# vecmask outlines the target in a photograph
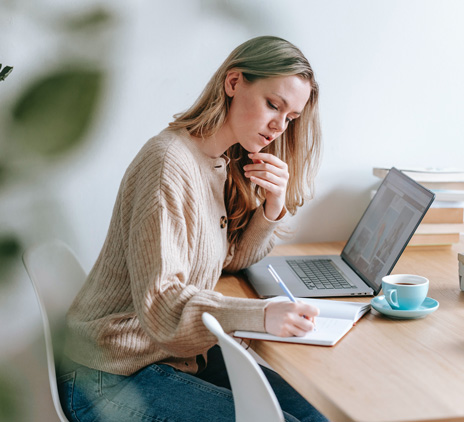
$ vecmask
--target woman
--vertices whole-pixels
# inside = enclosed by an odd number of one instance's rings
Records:
[[[261,259],[272,249],[279,226],[287,211],[294,213],[303,203],[305,185],[310,184],[317,164],[320,142],[317,106],[318,87],[309,63],[295,46],[277,37],[257,37],[236,48],[217,71],[196,103],[187,111],[177,116],[167,129],[148,141],[130,165],[121,183],[107,237],[101,252],[84,286],[69,310],[66,346],[59,384],[61,401],[70,421],[146,421],[151,420],[188,421],[233,421],[234,417],[232,396],[221,354],[214,338],[202,324],[201,315],[205,311],[215,315],[227,333],[239,329],[263,331],[282,336],[301,335],[313,329],[311,318],[319,313],[315,307],[299,302],[266,303],[260,300],[225,297],[213,290],[222,271],[237,271]],[[265,369],[288,420],[326,420],[274,372]]]

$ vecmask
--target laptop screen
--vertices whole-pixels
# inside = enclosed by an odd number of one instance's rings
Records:
[[[396,169],[392,168],[384,179],[349,239],[341,255],[351,268],[372,288],[378,293],[380,289],[382,277],[390,273],[423,217],[433,201],[435,195],[430,191]]]

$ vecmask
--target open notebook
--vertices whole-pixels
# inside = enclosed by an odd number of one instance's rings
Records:
[[[233,335],[240,338],[265,340],[294,343],[328,346],[333,346],[347,333],[364,314],[370,310],[370,303],[349,302],[324,299],[320,299],[298,298],[299,301],[305,302],[313,305],[319,308],[320,314],[315,318],[316,330],[308,333],[302,337],[279,337],[267,333],[247,331],[235,331]],[[268,300],[273,301],[289,300],[287,297],[279,296]]]

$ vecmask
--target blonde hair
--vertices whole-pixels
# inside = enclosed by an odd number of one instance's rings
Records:
[[[207,138],[215,134],[221,126],[225,123],[232,99],[226,95],[224,84],[227,73],[233,69],[242,72],[245,79],[251,83],[259,79],[281,76],[291,76],[296,75],[310,82],[311,88],[310,97],[299,118],[289,123],[286,131],[263,150],[276,156],[287,163],[290,175],[286,196],[286,208],[291,214],[295,214],[298,208],[304,204],[305,198],[312,197],[314,177],[319,166],[321,143],[321,136],[318,107],[319,88],[310,64],[299,49],[287,41],[274,36],[261,36],[247,41],[236,48],[232,52],[215,73],[196,102],[186,111],[175,116],[175,121],[170,123],[170,127],[187,129],[190,134],[197,137]],[[263,189],[253,184],[244,175],[243,166],[251,162],[247,153],[240,144],[236,143],[226,151],[226,155],[231,159],[224,193],[228,217],[228,239],[231,247],[235,246],[259,204],[264,202],[265,194]],[[310,195],[305,194],[308,187]]]

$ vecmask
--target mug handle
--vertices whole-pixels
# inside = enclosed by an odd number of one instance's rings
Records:
[[[397,299],[397,291],[396,289],[392,289],[387,292],[388,297],[388,301],[390,301],[395,307],[399,307],[399,305]],[[394,295],[394,299],[393,297]]]

